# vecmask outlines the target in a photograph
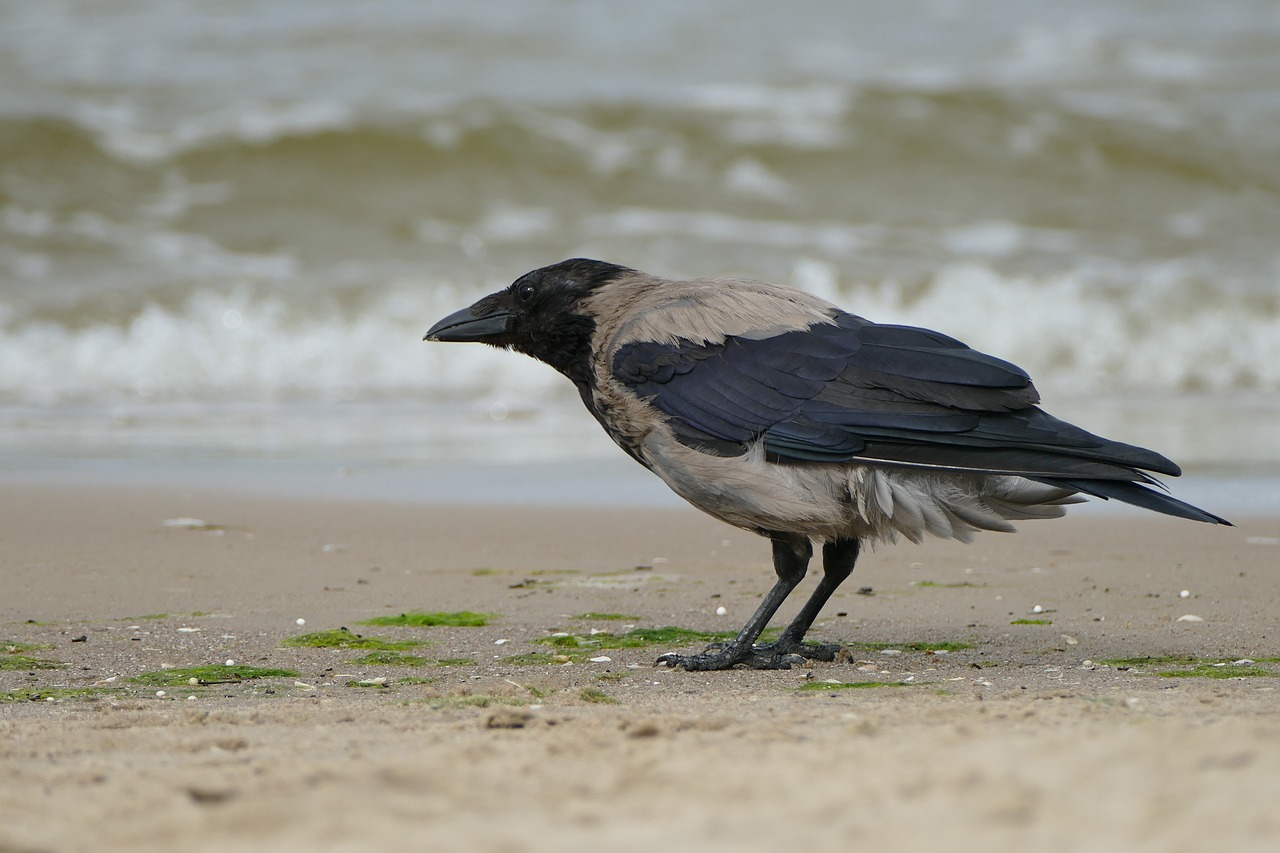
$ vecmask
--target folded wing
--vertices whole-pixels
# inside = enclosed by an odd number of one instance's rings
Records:
[[[1012,474],[1177,515],[1211,522],[1220,519],[1140,484],[1157,484],[1145,471],[1177,476],[1181,471],[1172,461],[1150,450],[1105,439],[1046,414],[1036,406],[1039,397],[1028,375],[1015,365],[970,349],[959,341],[926,329],[878,324],[839,311],[828,324],[756,337],[732,336],[717,342],[631,342],[619,348],[611,359],[614,378],[667,415],[677,438],[684,444],[715,455],[735,456],[761,441],[769,460],[782,464],[887,463],[966,471]]]

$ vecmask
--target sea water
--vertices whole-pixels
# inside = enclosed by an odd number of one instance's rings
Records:
[[[534,268],[572,256],[595,257],[669,276],[742,275],[803,287],[873,320],[931,326],[1029,370],[1051,412],[1118,439],[1153,447],[1207,477],[1280,471],[1280,8],[1259,0],[1169,6],[1132,0],[933,2],[473,3],[124,0],[48,3],[0,2],[0,455],[12,468],[44,461],[313,460],[391,466],[486,461],[508,465],[607,460],[614,452],[561,376],[526,358],[473,345],[422,344],[433,321]]]

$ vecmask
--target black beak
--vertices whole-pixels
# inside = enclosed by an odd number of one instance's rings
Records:
[[[422,339],[426,341],[459,342],[478,342],[497,343],[511,331],[514,314],[500,307],[492,307],[482,305],[487,299],[472,306],[450,314],[433,325]]]

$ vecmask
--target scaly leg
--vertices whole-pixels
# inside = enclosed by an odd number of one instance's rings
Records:
[[[775,658],[783,658],[789,655],[798,655],[803,658],[827,661],[834,660],[841,647],[837,644],[807,645],[802,641],[818,615],[838,586],[850,576],[860,552],[860,539],[842,539],[828,542],[823,546],[823,563],[824,575],[810,598],[776,641],[756,648],[756,653]]]
[[[747,623],[733,640],[719,647],[717,651],[691,655],[672,653],[662,654],[655,663],[695,671],[724,670],[740,665],[761,669],[788,669],[791,664],[775,654],[761,654],[753,644],[782,603],[805,576],[812,553],[812,545],[807,537],[794,534],[776,534],[771,537],[773,549],[774,566],[778,579]]]

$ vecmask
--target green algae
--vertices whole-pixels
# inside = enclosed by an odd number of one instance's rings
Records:
[[[283,640],[281,645],[288,647],[317,648],[362,649],[388,651],[402,651],[422,645],[424,641],[416,640],[389,640],[377,637],[357,634],[344,627],[336,629],[300,635]]]
[[[299,673],[285,669],[265,668],[246,665],[210,665],[197,667],[177,668],[143,673],[128,679],[131,682],[147,686],[161,687],[190,685],[192,679],[196,680],[197,685],[232,683],[263,678],[300,678]]]
[[[811,681],[802,685],[798,690],[806,692],[823,692],[854,689],[869,689],[899,687],[918,686],[908,682],[890,682],[872,681],[842,682],[838,683]]]
[[[466,611],[452,612],[428,612],[412,611],[393,616],[377,617],[363,621],[362,625],[382,626],[431,627],[443,626],[452,627],[481,627],[486,625],[499,614]]]

